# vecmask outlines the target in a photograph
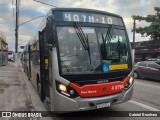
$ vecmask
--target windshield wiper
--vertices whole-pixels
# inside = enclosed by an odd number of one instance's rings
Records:
[[[119,57],[118,57],[118,59],[112,58],[115,57],[115,56],[108,57],[107,53],[106,52],[107,50],[106,50],[106,43],[108,45],[111,46],[111,40],[113,38],[113,28],[114,28],[114,25],[112,24],[110,28],[107,30],[107,32],[106,32],[106,36],[104,37],[103,33],[101,33],[102,39],[104,45],[103,47],[104,47],[103,49],[104,49],[105,52],[105,54],[104,54],[105,56],[104,57],[106,60],[115,60],[116,61],[119,60]],[[118,50],[118,54],[119,54],[119,50]],[[119,56],[119,55],[118,56]]]
[[[110,42],[113,36],[113,31],[114,25],[112,24],[110,28],[108,30],[104,39],[104,35],[102,39],[103,39],[106,44],[106,40],[109,45],[110,43]]]
[[[75,30],[78,37],[83,46],[84,49],[88,51],[89,60],[91,65],[92,65],[91,61],[90,48],[89,46],[88,35],[86,37],[83,31],[81,26],[78,21],[76,23],[75,21],[75,26],[73,27],[77,30]]]
[[[103,49],[103,53],[104,59],[108,59],[107,56],[106,50],[107,52],[106,48],[106,44],[109,45],[110,45],[111,40],[113,36],[113,30],[114,26],[113,23],[109,29],[108,27],[107,33],[106,31],[105,35],[106,33],[105,38],[102,32],[101,34],[103,43],[103,47],[102,45]]]
[[[75,22],[75,26],[73,27],[77,30],[75,30],[77,35],[83,46],[85,50],[88,50],[89,47],[87,43],[88,39],[88,36],[85,36],[85,35],[79,23],[80,22]]]
[[[126,54],[127,54],[127,49],[125,44],[120,42],[119,38],[118,36],[117,47],[119,56],[119,60],[120,60],[121,55]]]

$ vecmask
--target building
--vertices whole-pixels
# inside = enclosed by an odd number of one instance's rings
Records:
[[[5,65],[8,63],[8,43],[7,45],[6,40],[4,36],[2,35],[0,35],[0,66]]]
[[[142,61],[144,61],[148,59],[149,58],[160,58],[160,40],[159,42],[157,41],[138,41],[140,42],[135,42],[135,62]],[[133,43],[131,43],[132,47],[133,49]]]

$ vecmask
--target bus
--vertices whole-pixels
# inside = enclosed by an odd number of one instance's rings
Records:
[[[68,112],[92,110],[107,107],[128,101],[132,98],[134,82],[132,61],[130,44],[125,25],[121,16],[103,11],[89,9],[75,8],[54,8],[49,11],[36,32],[27,45],[25,54],[26,58],[26,69],[28,77],[37,91],[41,99],[51,112]]]
[[[0,38],[0,66],[7,65],[8,61],[8,44],[5,42],[7,41],[5,41]]]

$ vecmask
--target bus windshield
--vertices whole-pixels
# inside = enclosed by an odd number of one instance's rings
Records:
[[[107,28],[85,27],[78,26],[64,27],[57,27],[58,40],[59,48],[60,67],[59,67],[62,74],[77,74],[96,73],[102,73],[120,69],[127,69],[128,67],[128,57],[127,44],[125,32],[124,30],[118,29],[113,28],[113,24],[112,26]],[[123,65],[117,67],[117,69],[115,65]]]

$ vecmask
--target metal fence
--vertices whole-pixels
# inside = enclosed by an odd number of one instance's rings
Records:
[[[6,65],[8,62],[8,52],[0,52],[0,66]]]

